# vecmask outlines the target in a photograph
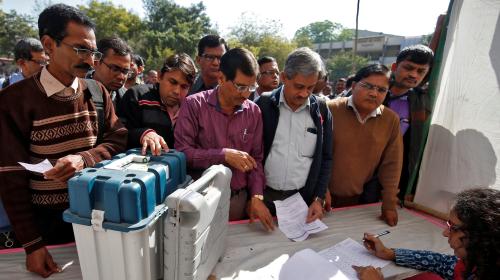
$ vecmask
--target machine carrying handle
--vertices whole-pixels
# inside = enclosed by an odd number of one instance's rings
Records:
[[[149,156],[144,156],[132,154],[130,154],[120,159],[118,159],[111,163],[102,167],[105,169],[118,170],[122,170],[126,168],[124,167],[128,165],[131,163],[147,163],[151,160]]]
[[[212,166],[212,167],[206,170],[199,179],[190,184],[186,189],[188,189],[195,192],[201,192],[205,189],[213,185],[215,178],[220,172],[221,170],[218,168],[214,168],[214,166]]]

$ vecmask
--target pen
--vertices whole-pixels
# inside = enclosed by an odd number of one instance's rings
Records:
[[[376,238],[380,237],[384,235],[386,235],[390,233],[391,232],[387,230],[382,232],[381,232],[373,236]],[[364,242],[367,240],[364,238],[361,240]]]
[[[247,136],[247,128],[245,128],[243,134],[243,141],[246,142],[247,138],[246,140]]]

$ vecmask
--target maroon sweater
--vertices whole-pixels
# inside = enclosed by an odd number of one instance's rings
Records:
[[[38,163],[47,157],[53,165],[59,158],[72,154],[82,155],[86,167],[91,167],[101,160],[108,159],[113,155],[123,151],[126,147],[127,131],[115,115],[111,99],[101,84],[101,88],[104,93],[104,106],[105,124],[102,144],[96,146],[98,125],[96,108],[84,81],[79,79],[79,88],[75,94],[66,97],[56,94],[48,98],[40,82],[40,73],[32,77],[16,83],[0,92],[0,143],[1,147],[0,158],[0,194],[16,236],[25,249],[29,253],[45,245],[34,219],[34,207],[42,207],[61,210],[68,207],[68,198],[67,183],[44,180],[42,175],[28,172],[21,167],[18,162]]]

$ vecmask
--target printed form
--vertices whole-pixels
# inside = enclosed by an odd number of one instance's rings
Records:
[[[284,263],[280,271],[279,280],[299,280],[304,279],[327,280],[354,280],[358,279],[357,274],[352,267],[352,265],[361,266],[372,266],[382,268],[391,262],[380,259],[370,254],[363,246],[352,239],[349,238],[337,244],[318,253],[310,249],[305,249],[296,253]]]
[[[319,254],[330,262],[335,264],[341,271],[351,279],[357,279],[357,273],[352,267],[352,265],[361,266],[372,266],[381,268],[390,263],[390,261],[384,260],[372,255],[365,247],[349,237],[343,241],[331,247],[319,252]]]
[[[308,207],[299,192],[281,201],[274,201],[276,208],[276,213],[278,220],[278,227],[288,238],[294,241],[304,241],[310,234],[322,231],[328,228],[322,221],[318,219],[312,222],[307,224],[306,221],[308,211]]]

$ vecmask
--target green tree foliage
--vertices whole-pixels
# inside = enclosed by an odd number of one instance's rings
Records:
[[[145,27],[144,24],[138,16],[128,11],[122,6],[115,7],[111,2],[100,2],[93,0],[88,3],[88,6],[78,6],[78,8],[84,12],[93,20],[96,25],[96,36],[97,40],[113,36],[117,36],[125,40],[135,48],[134,43],[140,36]]]
[[[347,52],[341,51],[333,56],[327,60],[326,64],[330,77],[330,81],[334,81],[339,78],[346,77],[351,74],[354,74],[353,69],[353,62],[355,71],[359,70],[362,67],[368,65],[369,59],[361,56],[356,56],[353,58],[352,52]]]
[[[0,55],[4,56],[13,57],[13,50],[17,42],[22,38],[28,37],[32,37],[39,38],[36,30],[34,27],[34,22],[33,18],[27,15],[17,14],[13,9],[9,12],[5,12],[0,9]]]
[[[314,22],[307,25],[298,29],[295,34],[294,39],[297,42],[298,46],[309,46],[313,43],[318,43],[350,39],[353,37],[352,30],[345,29],[340,23],[335,23],[328,20],[318,22]]]
[[[258,57],[262,57],[268,55],[273,57],[276,59],[281,71],[283,68],[288,54],[298,47],[294,42],[290,42],[290,41],[283,37],[275,36],[265,36],[261,39]]]
[[[336,40],[339,41],[346,41],[353,40],[355,36],[355,30],[351,29],[347,29],[343,28],[337,36]]]
[[[204,3],[200,2],[189,7],[183,7],[170,0],[143,0],[147,16],[146,22],[148,30],[144,32],[144,36],[143,40],[144,46],[143,53],[155,55],[176,52],[184,52],[192,56],[196,55],[196,49],[198,41],[205,35],[213,32],[209,17],[206,15]]]
[[[284,37],[280,35],[282,32],[282,25],[278,21],[272,20],[260,20],[255,14],[243,13],[240,17],[240,21],[235,25],[229,28],[228,40],[231,48],[236,47],[243,47],[251,51],[257,58],[265,56],[272,56],[277,60],[280,70],[284,65],[284,63],[288,54],[296,48],[296,43],[288,40]]]

